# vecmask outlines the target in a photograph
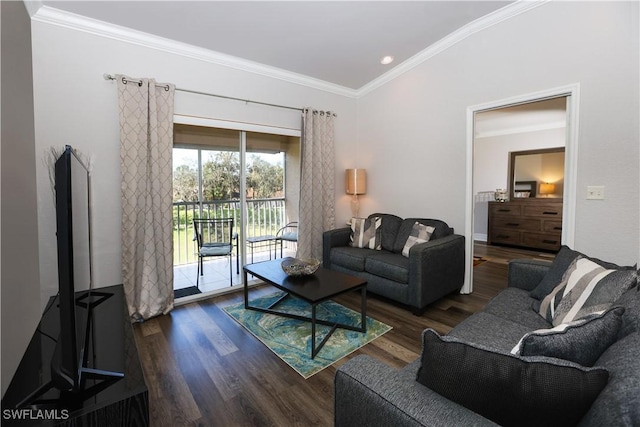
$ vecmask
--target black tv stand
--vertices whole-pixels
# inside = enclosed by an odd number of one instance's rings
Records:
[[[59,319],[57,301],[50,301],[51,308],[44,313],[40,323],[2,400],[2,425],[33,426],[65,425],[106,426],[114,424],[132,426],[149,426],[148,393],[139,359],[132,328],[125,303],[122,285],[92,291],[89,299],[87,292],[77,292],[76,303],[91,310],[91,339],[82,373],[82,387],[76,391],[61,391],[55,388],[51,375],[50,363],[55,347],[54,339],[59,333]],[[18,420],[13,414],[21,414]],[[98,304],[100,309],[92,311]]]

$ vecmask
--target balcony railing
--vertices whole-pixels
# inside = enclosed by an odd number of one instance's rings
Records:
[[[193,263],[197,261],[197,244],[195,243],[192,218],[233,218],[235,231],[240,236],[240,200],[221,200],[219,201],[189,202],[179,202],[173,203],[173,219],[174,265]],[[246,238],[267,235],[274,235],[287,221],[284,198],[273,198],[269,199],[252,199],[247,201],[247,211]]]

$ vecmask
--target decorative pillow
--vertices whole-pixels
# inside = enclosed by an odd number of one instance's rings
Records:
[[[608,382],[609,372],[600,367],[584,367],[569,361],[543,357],[520,357],[467,343],[451,337],[440,337],[434,330],[428,329],[423,332],[422,364],[418,372],[417,381],[449,399],[503,426],[559,426],[576,425]]]
[[[622,294],[637,283],[637,274],[635,270],[615,270],[607,269],[588,259],[578,256],[568,267],[561,282],[542,300],[538,313],[555,326],[576,320],[589,314],[608,309]]]
[[[575,321],[562,324],[550,329],[540,329],[526,334],[512,350],[512,354],[523,356],[541,356],[552,357],[571,361],[584,366],[593,366],[603,352],[617,340],[618,332],[622,323],[622,315],[626,309],[618,306],[602,312],[595,313]]]
[[[431,226],[424,225],[416,221],[413,226],[410,234],[406,241],[402,251],[402,256],[409,257],[410,248],[417,244],[427,242],[430,240],[431,236],[435,230],[435,228]]]
[[[372,217],[368,218],[351,218],[351,225],[350,246],[360,248],[366,248],[378,250],[381,250],[381,227],[382,219],[379,217]]]
[[[537,286],[530,292],[530,296],[540,301],[551,292],[561,281],[565,272],[570,264],[579,256],[586,258],[598,264],[607,269],[626,270],[636,270],[636,266],[626,266],[622,267],[615,264],[600,260],[596,258],[589,257],[577,251],[571,249],[567,246],[563,245],[555,257],[550,269]]]

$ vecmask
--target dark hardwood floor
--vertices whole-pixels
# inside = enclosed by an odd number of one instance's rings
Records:
[[[178,307],[167,315],[133,326],[149,390],[151,426],[333,426],[333,380],[336,369],[347,360],[360,354],[367,354],[399,369],[418,357],[421,348],[420,335],[423,329],[431,327],[443,335],[464,319],[483,308],[489,299],[506,286],[507,262],[513,258],[553,258],[542,253],[491,247],[476,243],[475,254],[487,260],[474,268],[474,292],[469,295],[452,294],[431,305],[422,316],[418,317],[401,307],[370,295],[367,304],[367,315],[393,326],[391,331],[319,373],[305,380],[226,314],[222,307],[242,300],[242,293],[230,294]],[[355,294],[336,299],[339,303],[355,309],[359,309],[359,295]],[[273,288],[264,286],[252,291],[252,295],[272,292]]]

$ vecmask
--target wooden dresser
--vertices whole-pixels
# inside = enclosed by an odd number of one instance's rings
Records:
[[[562,199],[549,199],[532,198],[520,200],[514,200],[506,202],[489,202],[488,229],[488,244],[495,245],[507,245],[551,251],[559,251],[561,244],[562,222],[562,214],[563,206]]]

